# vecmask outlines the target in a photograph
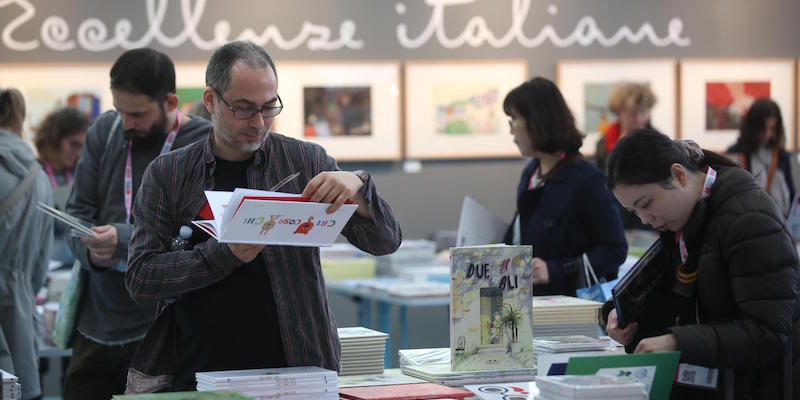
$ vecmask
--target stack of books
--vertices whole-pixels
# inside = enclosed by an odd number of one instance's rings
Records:
[[[338,333],[341,346],[341,370],[340,375],[351,375],[382,374],[384,370],[384,360],[388,335],[382,332],[376,331],[362,327],[351,327],[347,328],[339,328]]]
[[[495,371],[491,370],[477,371],[452,371],[449,363],[443,363],[400,366],[404,374],[431,382],[453,387],[475,384],[520,381],[533,380],[536,372],[535,369],[524,369],[502,370]]]
[[[251,397],[255,400],[278,399],[306,399],[311,398],[324,400],[328,399],[335,400],[339,398],[336,372],[313,366],[293,367],[229,371],[199,372],[195,374],[196,378],[198,391],[233,391]]]
[[[151,393],[128,395],[116,395],[112,396],[112,400],[251,400],[254,398],[230,391],[209,391],[205,392],[189,391],[184,392]]]
[[[533,338],[534,355],[537,368],[537,375],[563,375],[566,369],[566,365],[570,357],[575,356],[582,356],[604,355],[613,354],[616,349],[610,340],[591,337],[583,335],[568,335],[564,336],[545,336]]]
[[[441,385],[426,383],[419,383],[417,384],[409,384],[378,386],[343,388],[340,393],[342,399],[358,400],[392,400],[415,399],[464,399],[468,397],[474,397],[473,393],[462,388],[453,388]]]
[[[377,261],[375,257],[364,252],[349,243],[337,243],[329,247],[320,247],[320,259],[322,271],[326,282],[330,281],[374,278],[376,274],[376,269]]]
[[[436,243],[431,241],[418,239],[420,240],[403,240],[398,250],[391,254],[377,257],[377,269],[378,275],[388,275],[393,276],[407,268],[422,267],[430,266],[435,264]]]
[[[533,338],[533,344],[535,353],[559,353],[570,352],[593,351],[601,351],[611,346],[610,342],[606,340],[584,335],[565,335],[563,336],[543,336]]]
[[[581,335],[597,337],[599,332],[597,318],[598,309],[602,307],[602,303],[568,296],[533,296],[533,336]]]
[[[2,374],[2,399],[9,400],[17,400],[21,399],[21,386],[16,376],[5,371],[0,368],[0,374]]]
[[[561,376],[546,376],[537,378],[536,383],[539,393],[536,398],[542,400],[586,400],[599,399],[634,400],[644,400],[648,399],[647,391],[643,383],[627,379],[603,375],[565,375]]]

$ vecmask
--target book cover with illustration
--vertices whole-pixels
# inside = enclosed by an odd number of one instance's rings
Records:
[[[450,248],[451,268],[450,346],[452,371],[506,370],[534,368],[532,341],[532,246],[487,245]]]

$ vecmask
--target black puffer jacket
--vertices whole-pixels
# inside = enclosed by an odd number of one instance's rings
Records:
[[[681,355],[681,361],[720,369],[720,381],[717,392],[689,391],[675,386],[671,398],[726,398],[725,392],[733,389],[735,399],[782,399],[785,372],[790,375],[789,386],[794,385],[793,398],[800,398],[800,273],[798,269],[798,253],[781,212],[767,194],[758,187],[749,173],[740,168],[720,167],[709,198],[697,204],[684,231],[691,257],[692,243],[701,243],[698,264],[699,275],[695,285],[699,323],[694,323],[694,301],[682,301],[673,291],[676,273],[666,274],[673,283],[659,286],[663,289],[660,312],[649,313],[646,321],[640,321],[640,330],[647,326],[651,336],[671,332],[675,335]],[[670,265],[676,264],[675,245],[670,245],[664,255]],[[789,355],[793,368],[783,369],[784,357]],[[662,242],[675,241],[670,231],[662,235]],[[676,326],[664,325],[664,321],[678,321]],[[687,305],[691,318],[686,318]],[[634,342],[628,349],[636,348]]]

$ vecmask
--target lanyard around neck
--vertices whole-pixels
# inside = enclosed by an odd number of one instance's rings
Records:
[[[704,199],[710,196],[711,189],[717,177],[717,173],[714,169],[709,166],[706,175],[701,196],[701,199]],[[678,238],[681,260],[682,263],[686,263],[688,259],[688,252],[684,237],[682,230],[675,233]]]
[[[58,183],[56,179],[54,171],[50,163],[42,161],[45,171],[51,183],[52,189],[58,189]],[[65,179],[65,185],[69,185],[72,180],[72,176],[68,168],[64,171]]]
[[[126,223],[130,223],[132,200],[132,150],[132,140],[128,139],[128,147],[124,177],[124,197],[126,213],[127,216]],[[181,114],[179,110],[177,113],[177,121],[175,129],[170,132],[167,136],[160,152],[160,156],[170,151],[181,125]]]

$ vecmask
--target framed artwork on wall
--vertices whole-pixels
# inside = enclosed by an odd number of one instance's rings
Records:
[[[602,137],[602,131],[608,126],[616,121],[616,116],[609,108],[609,99],[615,86],[623,82],[643,83],[648,85],[655,96],[657,101],[650,113],[650,121],[652,126],[659,131],[673,138],[678,136],[676,119],[677,113],[677,64],[675,59],[623,59],[619,60],[560,60],[557,65],[557,83],[574,116],[579,130],[585,134],[581,152],[585,155],[593,155],[596,150],[597,141]]]
[[[34,132],[42,121],[51,111],[64,106],[71,106],[81,111],[92,121],[103,112],[113,108],[109,79],[110,64],[0,64],[0,88],[17,88],[25,98],[26,106],[26,119],[23,127],[25,140],[32,144]]]
[[[277,64],[279,84],[279,93],[284,104],[284,110],[276,119],[273,130],[282,134],[322,145],[328,153],[339,161],[363,161],[396,160],[401,159],[400,102],[400,63],[393,61],[361,62],[281,62]]]
[[[714,151],[723,152],[737,140],[741,121],[752,103],[760,97],[771,97],[781,108],[787,138],[786,149],[795,150],[794,119],[795,101],[794,97],[795,79],[795,64],[794,59],[737,60],[686,59],[681,61],[681,80],[680,89],[682,138],[696,141],[702,147]]]
[[[523,60],[502,61],[432,61],[406,62],[405,67],[405,154],[408,159],[455,159],[519,157],[519,151],[511,137],[507,118],[502,107],[503,99],[508,92],[525,81],[528,74],[527,62]]]

